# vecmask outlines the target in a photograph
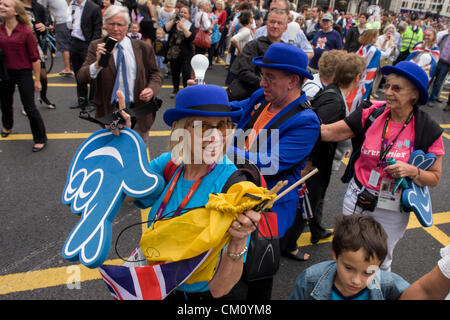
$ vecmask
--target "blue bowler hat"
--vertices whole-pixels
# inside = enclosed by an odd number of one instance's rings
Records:
[[[195,85],[184,88],[177,93],[175,100],[175,107],[171,109],[166,110],[163,116],[163,119],[167,125],[172,126],[173,122],[179,119],[189,117],[231,117],[233,122],[238,122],[242,112],[241,108],[234,108],[230,105],[226,90],[219,86],[215,85]]]
[[[313,77],[307,70],[308,62],[308,58],[305,52],[299,48],[295,46],[283,43],[275,43],[270,45],[264,56],[253,58],[252,63],[256,66],[280,70],[301,76],[309,79],[313,79]]]
[[[384,75],[392,74],[393,73],[403,77],[409,80],[416,87],[419,92],[419,99],[418,104],[422,105],[426,104],[429,96],[427,87],[428,85],[429,79],[425,71],[421,67],[414,63],[410,61],[402,61],[393,66],[386,66],[382,67],[380,71]]]

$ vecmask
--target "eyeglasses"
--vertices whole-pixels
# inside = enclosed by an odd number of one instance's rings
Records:
[[[393,85],[386,83],[385,82],[384,89],[386,90],[390,89],[396,93],[398,93],[402,91],[403,90],[408,90],[411,88],[404,88],[394,84],[395,85]]]
[[[202,121],[193,121],[192,126],[197,134],[203,136],[208,136],[212,134],[212,129],[217,129],[222,135],[226,135],[227,134],[227,130],[234,129],[237,125],[231,121],[221,121],[216,125],[215,126],[206,122]]]
[[[122,28],[128,26],[124,23],[118,23],[110,22],[106,22],[107,25],[113,28],[116,26],[119,28]]]
[[[268,74],[270,75],[265,75],[261,73],[260,72],[260,76],[261,80],[264,80],[268,85],[269,83],[269,85],[278,80],[283,78],[285,77],[276,77],[272,75]],[[287,78],[287,75],[286,76]]]

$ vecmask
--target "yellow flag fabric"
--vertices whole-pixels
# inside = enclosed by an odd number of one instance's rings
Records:
[[[213,248],[205,261],[191,276],[185,283],[189,284],[201,281],[207,281],[211,280],[221,251],[230,239],[228,231],[232,222],[242,213],[251,209],[262,202],[274,200],[276,194],[267,194],[267,189],[246,181],[233,184],[226,193],[210,194],[208,203],[203,208],[193,209],[180,216],[156,222],[146,230],[141,239],[140,244],[141,249],[149,264],[170,261],[178,261],[195,257]]]

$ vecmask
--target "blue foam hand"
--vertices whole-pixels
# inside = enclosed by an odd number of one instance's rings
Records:
[[[95,268],[101,265],[107,258],[111,244],[112,230],[112,222],[127,195],[137,199],[149,196],[154,193],[161,193],[164,187],[164,179],[150,171],[144,142],[140,136],[131,129],[123,128],[119,136],[113,135],[109,129],[100,130],[94,133],[80,146],[72,160],[62,198],[63,204],[70,205],[71,211],[81,216],[80,220],[71,232],[64,245],[62,252],[64,258],[70,260],[78,260],[87,267]]]
[[[432,227],[433,221],[431,200],[428,186],[421,187],[417,186],[410,178],[407,179],[409,187],[402,192],[402,204],[408,209],[413,211],[419,221],[424,227]],[[433,153],[426,154],[421,150],[417,150],[412,153],[408,162],[413,165],[423,170],[427,170],[436,162],[437,158]]]

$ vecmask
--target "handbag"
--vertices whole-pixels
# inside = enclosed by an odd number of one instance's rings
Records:
[[[204,31],[201,27],[202,23],[200,21],[200,27],[196,29],[196,34],[193,42],[195,46],[201,48],[205,49],[210,48],[211,44],[211,39],[210,35],[208,31]]]
[[[209,33],[210,32],[205,31],[200,28],[197,28],[195,37],[193,42],[195,46],[201,48],[206,49],[210,48],[211,44],[211,39]]]
[[[247,281],[255,281],[273,277],[279,269],[280,261],[280,248],[278,232],[277,217],[276,212],[265,212],[261,214],[261,219],[256,230],[251,233],[249,247],[244,268]]]

